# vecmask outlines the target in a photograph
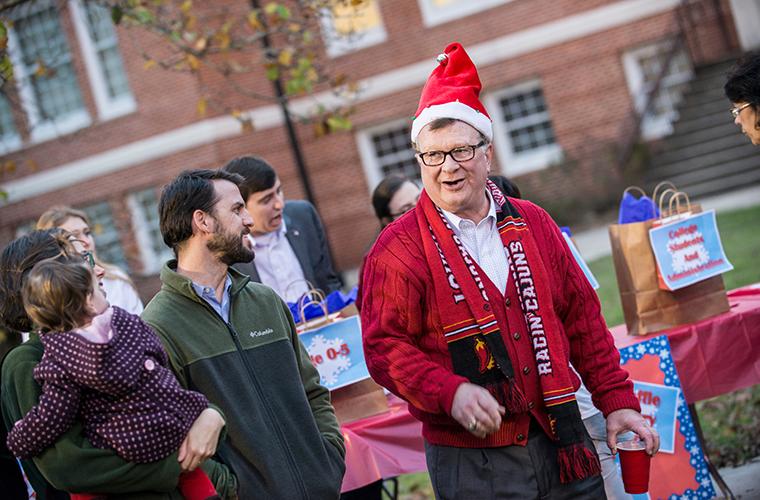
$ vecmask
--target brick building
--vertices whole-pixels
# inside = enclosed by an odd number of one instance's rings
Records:
[[[361,84],[351,131],[315,138],[309,126],[296,127],[319,209],[325,223],[338,268],[345,272],[355,269],[378,231],[369,203],[369,193],[384,175],[398,170],[416,177],[416,163],[409,145],[409,126],[423,83],[435,64],[435,57],[448,42],[461,41],[478,66],[484,86],[483,99],[495,123],[496,170],[514,179],[528,196],[539,201],[563,221],[581,217],[581,211],[606,202],[623,180],[617,162],[621,146],[633,136],[635,110],[642,108],[653,85],[659,81],[659,95],[641,125],[641,135],[647,142],[668,135],[680,97],[696,65],[733,56],[737,47],[756,43],[745,18],[758,15],[758,2],[651,0],[373,0],[359,12],[358,35],[340,39],[340,23],[322,25],[325,32],[339,33],[326,42],[325,56],[333,71],[346,73]],[[23,106],[13,106],[11,97],[0,96],[0,163],[6,167],[0,185],[9,195],[0,207],[0,245],[8,242],[51,204],[69,204],[86,210],[94,220],[99,255],[128,269],[147,299],[156,291],[159,266],[169,254],[158,232],[156,205],[161,186],[183,169],[217,167],[238,155],[262,155],[277,168],[289,199],[304,196],[278,107],[241,98],[241,108],[250,111],[256,130],[244,132],[234,119],[223,114],[199,117],[195,105],[202,94],[194,77],[146,68],[131,30],[113,27],[106,13],[80,0],[36,1],[16,12],[9,45],[19,83],[12,93]],[[56,70],[49,78],[25,79],[53,47],[60,52]],[[271,94],[271,83],[253,75],[250,87]],[[681,37],[665,71],[660,71],[673,39]],[[306,109],[314,101],[305,98],[292,101],[292,109]],[[244,12],[247,1],[228,0]],[[40,106],[54,119],[40,119]]]

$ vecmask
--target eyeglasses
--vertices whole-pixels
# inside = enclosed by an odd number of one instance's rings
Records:
[[[735,119],[738,117],[742,110],[752,105],[750,104],[752,103],[745,103],[743,105],[731,108],[730,111],[733,118]]]
[[[426,166],[440,166],[445,162],[446,156],[450,156],[456,162],[463,162],[468,161],[474,158],[476,149],[486,144],[486,141],[482,140],[478,144],[474,145],[461,146],[450,150],[446,152],[442,151],[433,151],[421,153],[417,155]]]
[[[88,263],[91,268],[95,268],[95,259],[93,253],[90,251],[85,251],[81,253],[81,256],[84,261],[84,262]]]

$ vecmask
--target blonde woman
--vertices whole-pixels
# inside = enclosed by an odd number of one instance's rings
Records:
[[[37,222],[36,229],[60,228],[68,232],[80,241],[84,250],[92,252],[96,263],[105,269],[106,274],[102,281],[110,303],[119,307],[133,314],[139,315],[143,310],[143,304],[132,281],[127,274],[115,265],[105,263],[98,258],[88,216],[82,211],[66,206],[55,206],[50,208],[41,215]]]

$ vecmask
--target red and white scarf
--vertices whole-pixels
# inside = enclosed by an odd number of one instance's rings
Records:
[[[444,214],[423,190],[416,212],[426,258],[432,273],[437,305],[442,322],[442,332],[445,337],[455,372],[488,389],[510,414],[528,412],[526,400],[514,376],[513,367],[501,334],[501,328],[494,314],[483,280],[487,279],[452,229]],[[569,368],[553,306],[546,270],[531,231],[517,210],[489,180],[487,186],[497,206],[497,227],[507,256],[512,286],[516,287],[521,309],[531,340],[545,407],[558,448],[561,482],[567,482],[599,474],[600,466],[595,453],[585,447],[583,425],[575,398]]]

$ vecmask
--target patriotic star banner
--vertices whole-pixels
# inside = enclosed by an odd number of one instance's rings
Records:
[[[640,402],[643,415],[658,432],[661,438],[660,452],[651,460],[649,490],[648,494],[632,495],[633,500],[676,499],[710,499],[716,496],[700,443],[680,387],[680,383],[671,354],[667,336],[658,336],[620,349],[621,365],[629,372],[634,384],[634,390]]]
[[[656,261],[660,279],[661,288],[667,290],[677,290],[733,269],[724,252],[717,226],[714,209],[704,212],[677,219],[676,221],[655,227],[649,230],[650,241]]]
[[[358,316],[352,316],[347,318],[336,320],[325,325],[300,334],[299,338],[308,351],[312,364],[318,369],[321,384],[331,390],[337,389],[368,378],[369,374],[364,357],[361,336],[361,329]]]

